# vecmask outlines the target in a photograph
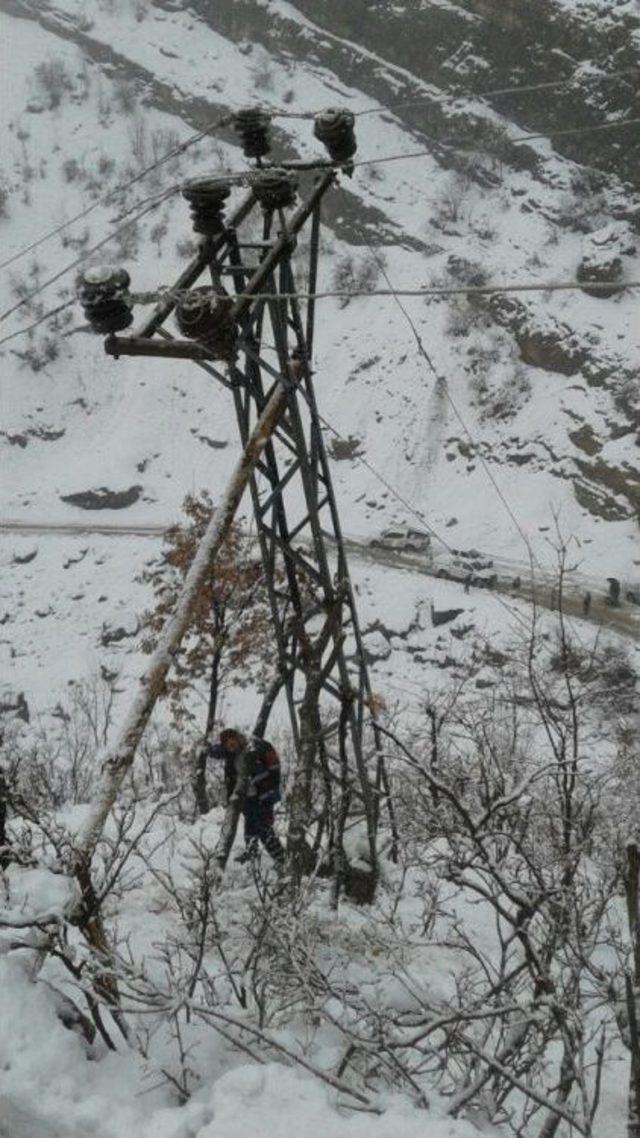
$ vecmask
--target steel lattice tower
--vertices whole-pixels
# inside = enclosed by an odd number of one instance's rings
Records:
[[[234,404],[241,442],[245,443],[274,386],[283,379],[287,387],[287,406],[251,481],[251,495],[278,652],[278,660],[296,748],[300,746],[300,706],[310,667],[310,647],[321,648],[313,662],[325,711],[320,734],[324,742],[337,732],[341,714],[348,717],[348,743],[368,822],[371,851],[375,859],[375,822],[384,769],[379,756],[380,741],[374,728],[372,739],[373,768],[366,757],[365,726],[372,695],[329,465],[317,407],[311,365],[316,315],[313,294],[302,305],[297,294],[297,275],[303,268],[307,294],[316,292],[322,200],[340,175],[335,163],[324,163],[295,209],[296,185],[292,169],[269,167],[251,173],[249,190],[227,219],[223,212],[231,187],[218,177],[188,182],[182,190],[191,207],[196,231],[203,236],[197,254],[147,318],[127,335],[115,335],[131,322],[130,309],[122,306],[130,279],[121,270],[107,277],[87,273],[81,285],[81,298],[96,330],[109,332],[104,346],[110,356],[139,355],[192,360],[229,391]],[[260,222],[261,238],[256,241],[246,232]],[[304,258],[297,250],[303,233],[309,244]]]

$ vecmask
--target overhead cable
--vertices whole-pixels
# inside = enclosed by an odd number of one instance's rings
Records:
[[[366,468],[409,513],[413,515],[436,541],[446,549],[449,554],[455,557],[455,551],[428,520],[422,510],[412,504],[392,483],[363,456],[356,453],[354,459]],[[520,624],[529,632],[530,628],[529,624],[524,617],[508,604],[498,593],[492,591],[492,595],[500,606],[504,608],[515,621]],[[316,409],[316,413],[321,424],[341,441],[346,441],[337,428],[331,423]],[[443,573],[443,580],[447,579]],[[435,572],[434,577],[439,576]]]
[[[640,280],[624,281],[586,281],[581,282],[569,281],[499,283],[483,285],[434,286],[415,289],[379,289],[327,290],[315,292],[265,292],[247,293],[239,292],[231,295],[231,300],[280,300],[291,299],[308,300],[386,298],[442,298],[459,295],[491,295],[503,293],[526,293],[568,291],[582,291],[589,288],[621,292],[640,288]],[[145,306],[168,300],[178,302],[191,296],[190,290],[176,290],[161,287],[155,290],[132,293],[122,298],[129,304]],[[76,301],[72,299],[40,316],[36,321],[0,339],[0,346],[30,331]],[[200,298],[209,295],[219,301],[220,293],[211,288],[199,292]],[[117,230],[87,253],[87,257],[121,230]],[[79,258],[55,277],[52,281],[84,260],[84,256]],[[35,295],[37,289],[25,299],[25,303]]]
[[[47,287],[85,260],[124,229],[177,191],[177,187],[172,187],[159,196],[152,204],[133,216],[130,221],[117,228],[95,245],[40,285],[29,294],[0,315],[0,322],[26,304]],[[579,284],[562,282],[551,286],[531,285],[490,286],[469,286],[457,289],[406,290],[396,295],[452,295],[456,292],[473,293],[511,291],[538,291],[581,288]],[[551,132],[539,135],[530,134],[509,140],[512,144],[540,138],[548,138],[569,134],[581,134],[624,126],[640,124],[640,117],[596,126]],[[388,162],[427,156],[431,154],[430,149],[357,160],[349,163],[350,167],[376,165]],[[212,180],[223,182],[235,179],[249,184],[261,171],[256,171],[221,174]],[[603,287],[632,288],[639,287],[636,281],[621,285],[617,282],[595,282]],[[339,167],[345,163],[322,162],[308,165],[308,169],[326,169],[332,166]],[[339,291],[314,294],[297,294],[301,298],[315,296],[319,299],[329,296],[340,296]],[[385,295],[384,289],[377,292],[364,293],[360,295]],[[450,145],[442,140],[433,139],[434,145]],[[358,295],[355,291],[342,295]],[[393,295],[393,290],[389,290],[388,295]]]
[[[19,300],[7,310],[0,314],[0,322],[2,322],[19,309],[30,302],[45,289],[85,261],[93,254],[148,213],[157,208],[169,197],[178,191],[176,187],[171,188],[156,196],[141,209],[129,216],[127,220],[113,230],[106,236],[66,265],[60,270],[42,282],[28,294]]]
[[[505,144],[516,145],[529,141],[544,139],[550,139],[562,136],[579,135],[614,129],[625,126],[632,126],[640,124],[640,117],[584,127],[554,130],[543,133],[532,133],[510,138],[505,134]],[[357,159],[350,164],[355,168],[423,157],[432,155],[432,148],[365,159]],[[439,139],[433,136],[431,144],[463,152],[476,152],[480,149],[489,154],[494,153],[485,146],[480,139],[476,146],[463,146],[456,142],[454,138]]]
[[[379,471],[365,458],[357,452],[353,457],[370,472],[388,491],[398,501],[424,526],[434,539],[446,549],[448,553],[454,556],[454,551],[445,539],[436,530],[428,520],[420,509],[411,504],[388,480],[383,474]],[[345,442],[347,441],[337,428],[319,412],[317,412],[318,418],[324,427],[339,440]]]
[[[313,300],[334,298],[343,299],[375,297],[444,297],[452,295],[483,294],[488,295],[505,292],[534,292],[579,291],[588,288],[628,290],[640,287],[640,280],[616,281],[585,280],[581,282],[568,281],[499,283],[482,285],[428,286],[411,289],[334,289],[309,292],[239,292],[231,294],[230,299],[247,299],[266,300],[289,299]],[[178,301],[189,298],[192,294],[190,290],[173,290],[168,287],[155,290],[130,293],[129,301],[133,304],[147,305],[167,299]],[[205,288],[198,293],[200,297],[210,296],[220,300],[220,293],[213,288]]]
[[[537,84],[507,87],[477,91],[443,91],[435,86],[432,94],[425,94],[397,102],[358,110],[351,111],[355,118],[378,114],[382,114],[436,100],[440,96],[444,98],[455,100],[476,98],[481,99],[491,98],[509,94],[529,94],[541,91],[558,89],[574,84],[582,77],[575,75],[562,80],[550,81]],[[311,119],[319,112],[311,110],[303,112],[283,111],[264,107],[275,118]],[[631,75],[638,77],[638,68],[634,67],[595,76],[598,82],[608,82]]]
[[[0,269],[7,267],[87,216],[99,207],[106,204],[173,158],[178,156],[216,130],[233,122],[234,114],[229,112],[210,127],[195,133],[183,142],[176,145],[159,158],[130,178],[109,190],[75,215],[47,232],[0,263]],[[476,92],[443,92],[445,97],[455,99],[488,98],[511,94],[527,94],[545,90],[559,89],[577,81],[574,76],[566,79],[519,87],[515,86]],[[374,114],[382,114],[422,103],[438,96],[424,95],[396,103],[353,111],[354,117],[362,117]],[[265,111],[273,118],[287,118],[310,119],[315,117],[318,111],[300,112],[290,112],[265,106]],[[603,129],[613,124],[601,124],[596,126],[561,132],[555,131],[551,134],[527,135],[510,141],[515,143],[531,139],[549,137],[562,133],[575,133],[579,131]],[[599,82],[607,82],[639,73],[636,67],[597,76]],[[630,125],[639,120],[628,120]]]
[[[474,448],[476,454],[509,516],[520,535],[531,558],[535,557],[528,539],[514,512],[479,449],[460,413],[451,395],[446,378],[440,376],[425,346],[421,335],[413,319],[401,301],[398,292],[394,289],[383,261],[376,254],[372,246],[366,242],[373,260],[383,275],[399,308],[410,328],[414,337],[419,353],[428,365],[436,380],[442,381],[445,395],[465,433]]]
[[[88,206],[75,215],[54,228],[43,234],[33,242],[15,253],[0,263],[0,270],[20,259],[77,222],[82,220],[100,206],[105,205],[172,159],[183,153],[189,148],[209,135],[212,131],[229,124],[233,116],[227,116],[208,128],[194,134],[181,143],[176,145],[152,163],[127,180],[120,183],[99,197]]]
[[[433,147],[440,147],[460,153],[476,153],[480,150],[489,155],[501,157],[497,151],[486,146],[480,137],[476,145],[461,145],[454,136],[442,138],[429,136],[430,147],[412,151],[408,151],[368,158],[332,161],[328,160],[285,162],[278,163],[277,168],[293,173],[307,171],[324,171],[332,169],[352,169],[414,159],[433,155]],[[510,138],[505,132],[504,141],[506,145],[515,145],[538,139],[548,139],[569,135],[583,135],[640,124],[640,118],[622,119],[606,123],[576,128],[560,129],[542,133],[531,133]],[[222,171],[208,179],[212,183],[251,186],[271,167],[267,165],[260,168],[238,171],[230,170]]]
[[[564,80],[554,81],[531,85],[507,87],[490,90],[474,92],[443,92],[444,96],[455,100],[476,98],[481,99],[493,98],[509,94],[520,95],[529,94],[543,91],[556,90],[575,83],[577,77],[572,77]],[[425,95],[408,100],[375,108],[370,108],[352,112],[355,117],[360,117],[394,111],[436,100],[438,95]],[[630,68],[597,77],[599,81],[605,82],[631,75],[638,76],[638,68]]]
[[[18,337],[29,333],[46,321],[53,318],[66,309],[77,304],[77,300],[75,296],[50,310],[44,313],[30,324],[8,335],[0,340],[0,346]]]
[[[419,351],[437,380],[444,380],[444,393],[456,417],[474,450],[476,456],[503,506],[521,538],[529,555],[532,589],[535,583],[534,572],[534,563],[542,573],[543,569],[527,536],[514,511],[501,488],[456,404],[451,394],[445,377],[440,377],[435,366],[426,349],[422,338],[411,316],[399,298],[399,294],[396,290],[394,298],[413,334]],[[389,285],[391,284],[385,265],[377,256],[372,246],[365,242],[373,258]],[[503,607],[520,623],[524,623],[518,614],[505,602],[498,598]],[[577,639],[582,643],[579,633],[574,629]]]
[[[483,98],[496,97],[508,94],[527,94],[545,90],[559,89],[565,86],[569,86],[585,78],[590,78],[590,75],[574,75],[563,80],[549,81],[531,85],[515,86],[486,90],[478,93],[478,97]],[[606,73],[599,74],[593,77],[599,82],[606,82],[632,75],[638,78],[639,70],[637,66]],[[466,95],[462,93],[454,97],[473,97],[473,95]],[[578,66],[584,66],[584,61]]]

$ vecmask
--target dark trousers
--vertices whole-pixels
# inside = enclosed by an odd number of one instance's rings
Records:
[[[274,824],[274,809],[271,803],[262,803],[256,798],[246,798],[243,804],[245,841],[249,847],[256,849],[259,841],[275,861],[281,861],[284,857],[284,850],[273,828]]]

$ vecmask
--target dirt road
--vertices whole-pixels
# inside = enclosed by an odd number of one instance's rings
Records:
[[[350,556],[365,561],[459,583],[472,595],[479,589],[489,589],[502,595],[529,602],[551,611],[558,607],[557,575],[536,568],[533,577],[528,563],[495,558],[488,554],[480,553],[477,558],[488,567],[475,572],[464,559],[441,554],[434,558],[428,555],[389,550],[350,538],[345,538],[345,546]],[[613,607],[608,601],[606,581],[572,571],[567,574],[563,592],[563,610],[569,616],[581,618],[595,626],[609,628],[640,642],[640,606],[625,599],[623,587],[620,607]],[[0,532],[37,536],[44,535],[96,535],[112,537],[138,536],[158,539],[170,526],[155,523],[131,525],[93,522],[49,523],[37,520],[32,522],[8,519],[0,521]],[[584,602],[587,592],[591,597],[589,611],[585,613]]]

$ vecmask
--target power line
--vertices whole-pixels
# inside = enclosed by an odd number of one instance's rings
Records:
[[[27,334],[46,321],[54,317],[64,310],[77,303],[77,299],[75,296],[43,314],[37,319],[30,324],[1,339],[0,340],[0,346],[1,346],[22,335]]]
[[[216,130],[231,124],[234,119],[234,113],[228,113],[211,126],[195,133],[183,142],[178,144],[133,176],[100,196],[90,205],[0,263],[0,269],[7,267],[90,214],[100,206],[106,204],[173,158],[178,156]],[[574,84],[580,76],[574,76],[565,79],[524,86],[514,86],[482,91],[442,92],[443,96],[454,100],[475,98],[484,99],[510,94],[527,94],[545,90],[553,90]],[[438,95],[425,95],[382,106],[353,111],[354,118],[386,113],[430,101]],[[265,109],[272,118],[294,118],[309,119],[314,117],[319,111],[301,112],[290,112],[265,106]],[[609,82],[632,75],[638,75],[638,68],[628,68],[596,76],[599,82]]]
[[[562,136],[579,135],[627,126],[636,125],[640,124],[640,118],[615,120],[611,122],[591,125],[586,127],[555,130],[544,133],[537,133],[526,134],[510,140],[513,144],[538,139],[552,138]]]
[[[310,292],[234,292],[231,299],[252,299],[261,300],[297,298],[303,300],[329,299],[333,298],[344,299],[378,297],[444,297],[457,295],[480,294],[488,295],[505,292],[533,292],[582,291],[587,287],[592,288],[628,290],[640,287],[640,281],[586,281],[515,282],[480,285],[428,286],[411,289],[335,289]],[[192,296],[191,290],[173,290],[169,287],[131,293],[128,299],[133,304],[146,305],[169,299],[179,302]],[[198,295],[203,298],[207,296],[220,300],[221,294],[212,288],[204,288]]]
[[[640,117],[585,127],[555,130],[544,133],[532,133],[510,138],[505,134],[505,143],[516,145],[528,141],[574,135],[583,135],[595,132],[614,129],[624,126],[630,126],[640,124]],[[432,155],[432,148],[389,155],[369,159],[358,159],[349,163],[353,168],[411,159]],[[453,137],[443,139],[431,138],[433,145],[457,150],[461,152],[476,152],[480,146],[488,153],[493,153],[484,146],[480,140],[479,145],[475,147],[458,145]],[[325,166],[332,163],[324,163]]]
[[[23,297],[7,310],[0,314],[0,322],[2,322],[19,309],[30,302],[45,289],[82,263],[89,257],[136,222],[143,216],[155,209],[176,191],[176,187],[172,187],[159,195],[155,196],[151,203],[146,205],[127,220],[90,248],[86,250],[62,269],[48,278],[29,293],[27,296]],[[0,343],[7,342],[3,339]]]
[[[412,505],[364,456],[356,454],[355,459],[363,465],[408,511],[416,517],[433,537],[454,557],[454,551],[445,539],[434,528],[420,509]],[[320,422],[336,437],[342,441],[346,441],[339,431],[321,414],[317,412]]]
[[[281,292],[234,293],[232,299],[273,300],[297,298],[301,300],[388,298],[400,297],[415,298],[435,298],[462,295],[492,295],[500,293],[526,293],[568,291],[582,291],[587,287],[625,291],[640,288],[640,280],[626,281],[584,281],[580,283],[574,281],[498,283],[480,286],[474,285],[425,287],[416,289],[378,289],[330,290],[297,293]],[[133,305],[150,305],[169,299],[179,302],[192,295],[190,290],[173,290],[169,288],[160,288],[156,290],[132,293],[123,298]],[[139,214],[84,254],[69,266],[29,295],[20,303],[26,303],[42,289],[89,256],[143,214]],[[70,300],[44,314],[32,323],[0,339],[0,346],[32,330],[40,324],[75,302]],[[203,298],[207,295],[219,300],[221,295],[212,288],[203,290],[198,294]],[[0,321],[21,306],[17,305],[0,317]]]
[[[502,503],[525,544],[530,557],[534,556],[529,541],[512,509],[479,450],[450,393],[446,379],[442,376],[445,395],[468,438],[474,448],[483,467]],[[372,246],[366,242],[369,251],[391,290],[396,303],[410,327],[416,342],[420,354],[427,363],[436,380],[441,379],[434,364],[425,347],[424,343],[415,323],[400,299],[398,292],[393,290],[390,279],[383,261],[376,254]]]
[[[451,555],[455,557],[455,552],[442,535],[438,533],[420,509],[408,501],[401,492],[362,455],[357,454],[353,457],[368,470],[409,513],[416,517],[427,530]],[[521,625],[527,633],[530,631],[528,622],[497,593],[492,591],[491,595],[509,614],[511,618]],[[342,441],[346,441],[337,428],[331,423],[316,409],[316,413],[321,423],[333,434]],[[437,580],[437,572],[432,576]],[[443,576],[444,581],[448,579]]]
[[[491,98],[509,94],[526,94],[557,89],[574,84],[581,77],[575,75],[564,80],[550,81],[531,85],[515,86],[479,91],[442,91],[437,87],[434,94],[426,94],[382,106],[351,111],[355,118],[390,112],[437,99],[439,95],[453,100],[470,99],[476,98],[481,99]],[[279,111],[266,107],[265,109],[275,118],[312,119],[318,111],[298,112]],[[638,68],[629,68],[605,74],[601,74],[596,77],[599,82],[608,82],[631,75],[638,76]],[[586,61],[592,66],[594,61]]]
[[[0,269],[5,268],[88,215],[146,177],[172,158],[182,153],[217,129],[228,125],[234,121],[234,114],[228,114],[210,127],[193,135],[184,142],[179,144],[131,178],[108,191],[83,210],[0,263]],[[640,119],[636,118],[578,128],[563,129],[539,134],[531,133],[508,140],[513,145],[527,141],[605,130],[627,125],[637,125]],[[541,90],[556,89],[571,83],[575,79],[568,79],[553,82],[519,87],[509,87],[480,92],[455,94],[445,93],[454,99],[494,97],[511,93],[531,93]],[[352,113],[356,117],[388,112],[425,101],[432,96],[422,96],[411,100],[376,108],[366,108]],[[432,151],[426,150],[371,159],[357,160],[351,165],[355,167],[429,155]],[[318,112],[288,112],[265,107],[266,112],[273,118],[287,118],[310,119]],[[636,69],[627,69],[598,77],[603,81],[638,73]],[[434,144],[442,146],[455,146],[455,139],[433,139]],[[331,165],[323,162],[322,166]]]
[[[529,540],[504,494],[499,484],[495,478],[486,460],[480,451],[477,443],[472,436],[468,427],[451,395],[447,385],[445,389],[445,395],[458,421],[474,449],[475,453],[492,485],[523,541],[531,559],[535,561],[541,571],[542,568],[532,548]]]
[[[417,518],[438,543],[442,545],[451,556],[455,556],[455,551],[427,519],[423,511],[409,502],[401,492],[362,455],[356,453],[355,460],[362,464],[392,495],[410,513]],[[317,416],[323,426],[341,441],[346,441],[340,431],[316,409]],[[521,624],[527,623],[501,597],[495,594],[497,601]]]
[[[479,92],[477,97],[482,98],[496,97],[508,94],[526,94],[546,90],[560,89],[561,87],[571,85],[583,78],[579,75],[574,75],[564,80],[552,81],[530,85],[506,87]],[[595,76],[598,82],[607,82],[630,75],[638,76],[638,66]],[[474,97],[466,94],[455,94],[454,98],[465,97]],[[581,61],[580,67],[586,63],[593,67],[593,61]]]
[[[488,154],[500,157],[499,153],[483,144],[481,137],[475,146],[461,145],[454,136],[442,138],[429,136],[431,147],[368,158],[333,161],[329,160],[282,162],[244,171],[222,171],[209,179],[211,183],[252,186],[266,171],[274,168],[292,173],[307,171],[325,171],[333,168],[337,170],[346,168],[352,169],[429,156],[433,155],[433,146],[454,150],[460,153],[477,153],[480,148]],[[515,145],[538,139],[552,139],[556,137],[571,135],[583,135],[640,124],[640,117],[582,127],[556,130],[540,133],[528,133],[511,139],[505,131],[504,140],[506,145]]]
[[[522,95],[547,90],[554,90],[575,83],[575,77],[570,79],[518,87],[509,87],[477,92],[444,92],[445,96],[455,100],[476,98],[481,99],[493,98],[509,94],[515,94]],[[356,118],[374,114],[382,114],[433,101],[437,99],[437,95],[426,95],[379,108],[370,108],[352,112]],[[637,67],[597,77],[602,81],[608,81],[628,75],[638,75]]]
[[[23,257],[85,217],[99,207],[106,204],[173,158],[183,153],[190,147],[209,135],[212,131],[229,124],[233,116],[226,116],[211,127],[194,134],[182,143],[175,146],[148,166],[129,179],[119,184],[97,198],[94,202],[66,221],[42,235],[30,244],[0,263],[0,269],[5,268]]]
[[[529,540],[479,448],[449,391],[448,385],[444,379],[444,389],[446,397],[463,429],[475,451],[476,455],[507,513],[522,539],[529,554],[532,588],[534,585],[534,562],[542,573],[542,568]],[[414,336],[419,352],[424,358],[437,381],[441,379],[425,347],[421,336],[412,318],[399,298],[399,294],[395,291],[394,298],[403,315],[408,323]],[[379,259],[370,243],[365,241],[371,255],[390,287],[391,282],[383,262]],[[497,596],[499,602],[519,623],[526,627],[526,622],[505,602]],[[582,645],[582,638],[574,629],[574,633]],[[396,494],[395,490],[389,485],[390,492]],[[438,536],[438,540],[444,541]]]
[[[76,259],[6,311],[0,315],[1,322],[66,273],[72,269],[93,252],[100,248],[121,231],[121,226],[80,257]],[[508,141],[514,144],[538,138],[551,138],[560,135],[581,134],[640,123],[640,118],[582,128],[549,132],[545,134],[528,134]],[[362,159],[349,163],[353,168],[427,156],[431,154],[430,149],[383,156],[370,159]],[[257,170],[245,172],[221,174],[211,181],[227,182],[234,180],[250,184],[262,171]],[[460,291],[466,292],[477,291],[533,291],[542,290],[540,286],[510,286],[508,290],[503,287],[495,288],[488,286],[471,286]],[[324,169],[343,166],[345,163],[323,162],[315,164],[307,164],[306,169]],[[445,140],[432,139],[434,145],[447,146],[452,144]],[[158,204],[176,190],[175,186],[161,195]],[[579,288],[579,285],[564,284],[555,286],[555,288]],[[454,289],[442,290],[442,295],[453,294]],[[144,210],[131,220],[136,220],[148,210]],[[623,287],[637,287],[636,282],[632,282]],[[422,295],[429,295],[428,290],[422,290]],[[431,290],[431,295],[437,295],[436,290]],[[470,148],[453,147],[460,150]],[[411,295],[405,289],[404,295]],[[303,298],[306,294],[297,294]],[[323,294],[316,294],[320,299]],[[605,282],[602,287],[607,287]],[[340,295],[336,292],[332,295]],[[381,292],[377,295],[385,295]]]

